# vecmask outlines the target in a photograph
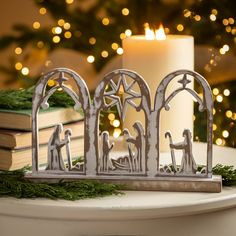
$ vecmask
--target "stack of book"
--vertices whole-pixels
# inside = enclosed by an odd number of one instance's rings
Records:
[[[31,110],[22,110],[18,111],[6,110],[1,109],[0,112],[0,170],[13,170],[21,168],[27,165],[32,165],[32,144],[31,121]],[[72,158],[77,158],[83,156],[84,142],[84,126],[83,115],[79,112],[74,111],[73,108],[51,108],[45,111],[40,111],[38,116],[39,126],[39,164],[43,165],[47,163],[48,143],[50,138],[54,130],[55,125],[61,123],[63,124],[63,130],[71,129],[72,133],[70,146]],[[65,148],[62,148],[62,154],[66,161],[66,153]],[[62,141],[64,137],[64,131],[61,134]]]

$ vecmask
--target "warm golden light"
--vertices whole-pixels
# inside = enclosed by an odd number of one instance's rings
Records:
[[[89,42],[92,46],[93,45],[96,43],[96,38],[95,37],[91,37],[90,39],[89,37]]]
[[[55,81],[50,79],[51,80],[48,80],[47,84],[50,88],[51,87],[55,85]]]
[[[55,43],[59,43],[60,41],[60,37],[58,36],[54,36],[52,39],[53,42]]]
[[[87,58],[87,62],[92,63],[95,61],[95,57],[91,55],[90,54]]]
[[[29,69],[27,67],[23,67],[21,71],[22,74],[24,75],[28,75],[29,73]]]
[[[123,53],[123,49],[120,47],[116,50],[118,55],[122,55]]]
[[[127,8],[123,8],[122,10],[122,14],[125,16],[129,15],[129,9]]]
[[[46,8],[43,7],[39,9],[39,12],[41,15],[45,15],[47,11]]]
[[[65,22],[63,26],[65,30],[69,30],[71,26],[70,23],[66,22],[66,24]]]
[[[157,28],[156,32],[155,30],[156,39],[159,40],[165,40],[166,38],[165,32],[163,27],[161,23],[158,30]]]
[[[116,50],[120,47],[119,46],[118,44],[114,42],[114,43],[111,44],[111,48],[114,50]]]
[[[17,70],[21,70],[23,66],[22,67],[22,63],[18,62],[15,64],[15,69]]]
[[[155,40],[153,39],[160,40],[165,40],[166,38],[165,31],[161,23],[159,27],[154,33],[154,30],[150,29],[149,24],[147,23],[144,25],[145,29],[145,36],[147,40]]]
[[[39,29],[40,27],[40,23],[37,21],[33,23],[33,28],[35,29]]]
[[[61,26],[63,26],[65,23],[64,19],[59,19],[58,21],[58,25]]]
[[[223,92],[223,93],[225,96],[229,96],[230,94],[230,90],[229,89],[225,89]]]
[[[120,121],[117,119],[116,118],[113,122],[113,126],[115,127],[119,127],[120,125]]]
[[[64,33],[64,37],[68,39],[72,37],[72,35],[70,31],[67,31]]]
[[[118,138],[119,137],[121,133],[121,129],[117,128],[115,128],[113,133],[113,137],[116,138]]]
[[[111,112],[108,116],[108,119],[112,121],[115,119],[115,115],[112,113]]]
[[[17,47],[16,49],[15,47],[15,54],[20,55],[22,52],[22,48],[21,47]]]
[[[109,55],[109,53],[105,50],[104,49],[101,53],[101,55],[103,58],[107,58]]]
[[[106,17],[102,19],[102,24],[105,25],[109,25],[110,21],[109,18]]]
[[[145,36],[147,40],[154,40],[155,38],[155,34],[153,30],[151,30],[148,23],[145,23],[144,27],[145,29]]]

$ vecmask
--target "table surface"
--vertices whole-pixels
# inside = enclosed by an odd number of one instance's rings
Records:
[[[76,220],[98,220],[107,219],[111,220],[126,219],[131,219],[160,218],[165,217],[189,215],[215,211],[236,206],[236,188],[232,187],[227,187],[220,193],[197,193],[175,192],[161,192],[127,191],[122,195],[93,199],[89,199],[77,201],[54,200],[42,199],[25,199],[3,198],[0,199],[0,215],[9,215],[39,218],[44,218]],[[214,154],[213,165],[220,163],[227,165],[236,165],[236,149],[223,147],[214,146]],[[196,144],[198,149],[204,149],[205,144]]]

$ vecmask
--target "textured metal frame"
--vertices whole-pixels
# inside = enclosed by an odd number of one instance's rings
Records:
[[[179,70],[169,74],[162,81],[157,88],[154,103],[154,109],[151,108],[151,100],[149,87],[143,78],[134,71],[119,69],[111,72],[104,77],[96,88],[92,103],[89,91],[83,79],[72,70],[65,68],[57,68],[42,76],[35,88],[32,106],[32,172],[31,177],[36,178],[54,179],[69,178],[109,180],[125,180],[129,181],[136,180],[142,181],[166,179],[174,179],[177,181],[184,177],[190,180],[193,178],[212,178],[212,148],[213,100],[210,87],[206,80],[196,72],[187,70]],[[170,148],[172,160],[172,167],[165,171],[161,171],[159,166],[160,154],[159,146],[160,136],[160,116],[162,109],[169,110],[169,103],[176,95],[183,91],[188,91],[198,103],[200,112],[206,111],[207,115],[207,138],[206,169],[201,173],[196,173],[195,161],[192,155],[191,142],[191,134],[187,127],[183,133],[184,141],[179,144],[174,144],[171,138],[171,133],[167,132],[165,136],[170,138]],[[47,102],[49,98],[57,89],[62,89],[75,101],[74,110],[81,108],[84,113],[84,167],[79,171],[72,167],[70,156],[69,144],[70,140],[70,132],[66,131],[64,140],[60,141],[58,133],[54,132],[49,146],[49,150],[53,150],[50,155],[52,166],[44,170],[39,170],[38,114],[40,107],[46,110],[49,106]],[[145,116],[145,123],[144,127],[139,121],[135,122],[133,126],[137,134],[136,138],[131,135],[128,129],[124,129],[123,133],[127,143],[129,154],[121,157],[116,160],[109,156],[114,144],[109,141],[109,135],[106,130],[99,135],[99,115],[101,110],[107,110],[116,105],[121,120],[124,121],[126,110],[128,105],[132,106],[137,112],[143,111]],[[58,164],[60,156],[60,150],[63,145],[66,145],[69,169],[65,169]],[[183,150],[183,159],[187,162],[178,170],[175,162],[174,151],[175,148]],[[202,99],[195,90],[188,88],[188,84],[192,81],[187,78],[190,77],[197,81],[203,90],[203,95]],[[168,86],[171,81],[181,76],[181,78],[178,82],[180,86],[176,89],[167,97],[166,92]],[[75,91],[63,83],[69,79],[74,80],[77,87]],[[56,85],[48,90],[46,85],[50,79],[56,80]],[[127,95],[122,101],[119,95],[121,87]],[[138,86],[139,92],[133,90],[133,86]],[[136,104],[133,99],[140,99],[140,103]],[[127,83],[127,78],[133,82]],[[101,139],[101,143],[99,143],[99,136]]]

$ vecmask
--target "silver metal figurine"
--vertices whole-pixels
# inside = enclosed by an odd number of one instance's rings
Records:
[[[86,84],[82,78],[73,71],[66,68],[57,68],[42,76],[35,88],[32,109],[32,173],[29,178],[58,179],[96,179],[102,181],[127,184],[128,189],[143,190],[169,190],[178,191],[174,188],[179,188],[180,191],[221,191],[221,179],[216,180],[212,174],[212,141],[213,109],[213,100],[210,86],[202,76],[195,72],[187,70],[179,70],[167,75],[157,87],[153,110],[152,108],[149,87],[143,78],[135,72],[123,69],[113,71],[105,76],[97,87],[92,101]],[[160,152],[159,148],[160,138],[160,114],[162,109],[170,110],[169,103],[175,96],[184,91],[189,93],[199,105],[199,112],[207,112],[207,146],[205,171],[199,172],[192,151],[192,136],[187,126],[183,133],[183,141],[179,143],[174,143],[170,131],[166,132],[165,137],[169,139],[170,152],[172,163],[163,169],[160,164]],[[41,106],[44,110],[49,107],[48,100],[57,89],[61,89],[75,101],[75,110],[82,109],[84,116],[84,161],[83,166],[72,166],[70,147],[71,131],[65,130],[64,139],[60,140],[60,134],[63,129],[61,124],[56,125],[48,144],[48,162],[45,169],[39,169],[38,113]],[[116,145],[109,135],[108,131],[99,132],[99,116],[101,111],[108,111],[115,106],[121,120],[125,121],[128,105],[138,112],[143,112],[145,117],[145,125],[137,121],[132,125],[136,134],[132,135],[129,129],[124,128],[122,132],[127,149],[125,154],[114,157],[113,155]],[[177,77],[182,77],[178,81],[179,87],[167,96],[166,92],[169,84]],[[189,83],[193,80],[197,81],[203,92],[202,97],[196,91],[188,87]],[[175,149],[182,150],[182,161],[180,166],[176,165]],[[73,89],[65,84],[70,80],[74,80],[76,87]],[[47,88],[48,80],[54,80],[57,84],[53,87]],[[65,147],[67,156],[63,157],[61,151]]]

